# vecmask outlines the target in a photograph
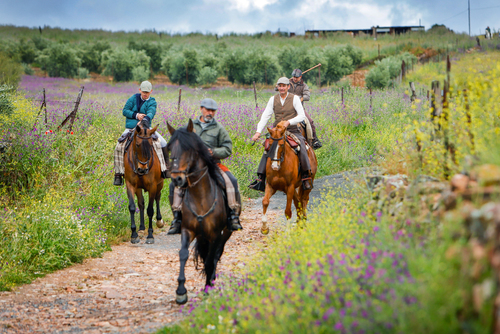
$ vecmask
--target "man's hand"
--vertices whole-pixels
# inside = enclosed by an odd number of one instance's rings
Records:
[[[304,101],[303,97],[301,97],[300,100],[302,103]]]
[[[212,152],[211,148],[208,148],[209,153],[212,155],[213,155],[213,150]]]
[[[256,132],[252,138],[253,141],[257,141],[259,138],[261,134],[258,132]]]
[[[285,121],[284,126],[287,128],[290,124],[290,122],[289,121]]]
[[[136,116],[139,121],[142,121],[143,119],[146,115],[144,114],[137,114],[137,116]]]

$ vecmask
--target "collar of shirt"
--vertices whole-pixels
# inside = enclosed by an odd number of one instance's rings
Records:
[[[285,98],[282,98],[280,94],[280,101],[283,106],[286,99],[287,98],[289,93],[287,91],[287,96],[286,94]]]
[[[147,101],[152,97],[147,98],[149,99],[144,100],[141,95],[141,100],[145,102],[146,101]]]

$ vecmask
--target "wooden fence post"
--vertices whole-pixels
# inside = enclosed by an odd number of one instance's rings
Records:
[[[58,128],[59,131],[69,120],[70,122],[69,131],[72,131],[73,124],[75,119],[76,119],[76,116],[81,99],[83,94],[84,88],[84,86],[82,86],[75,102],[75,106],[74,109],[66,118],[61,124]]]
[[[471,152],[474,156],[475,151],[475,147],[474,136],[472,132],[472,119],[470,111],[469,101],[468,99],[467,88],[463,90],[464,97],[466,116],[468,129],[468,133],[471,143]]]
[[[410,87],[412,94],[410,98],[412,103],[413,102],[414,102],[416,98],[416,93],[415,86],[414,82],[409,82]]]
[[[341,87],[341,102],[343,106],[344,104],[344,87]]]
[[[404,60],[403,59],[401,66],[401,82],[405,79],[406,71],[406,65]]]
[[[257,100],[256,87],[255,81],[253,81],[254,96],[256,105],[256,109],[258,109],[258,104]]]
[[[181,98],[182,90],[180,87],[179,91],[178,104],[178,113],[180,109]]]
[[[369,89],[370,99],[370,109],[372,109],[372,88]]]
[[[321,88],[321,70],[320,72],[321,67],[319,67],[318,70],[318,88]]]
[[[38,121],[38,118],[43,109],[45,109],[45,125],[47,128],[47,116],[46,101],[46,97],[45,88],[43,88],[43,99],[41,104],[40,109],[35,120],[35,122],[32,128],[32,130],[33,132]]]
[[[439,81],[435,80],[436,81],[432,81],[431,89],[431,114],[430,116],[434,126],[436,134],[438,132],[440,128],[440,124],[436,120],[439,115],[440,117],[441,111],[441,94]]]

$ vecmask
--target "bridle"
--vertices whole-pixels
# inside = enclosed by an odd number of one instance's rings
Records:
[[[151,144],[151,150],[150,159],[144,162],[140,160],[139,159],[138,157],[136,148],[134,148],[134,152],[133,169],[134,173],[140,176],[147,175],[152,167],[153,167],[154,161],[154,156],[153,147]],[[148,140],[152,138],[152,136],[151,135],[146,137],[135,134],[135,136],[143,140]],[[144,171],[139,173],[138,168],[138,164],[146,165],[146,167]]]
[[[279,167],[280,163],[284,161],[284,148],[285,142],[282,144],[277,143],[285,137],[285,135],[284,135],[280,138],[276,138],[270,137],[273,141],[272,145],[270,149],[271,157],[271,161],[277,161]],[[280,157],[278,159],[274,158],[274,151],[280,149],[278,148],[282,146],[283,146]]]
[[[190,206],[188,198],[189,194],[189,189],[197,185],[204,177],[208,175],[208,166],[203,167],[203,168],[190,173],[189,172],[192,166],[191,161],[192,163],[193,159],[189,159],[188,167],[184,170],[178,170],[178,158],[173,157],[169,159],[172,161],[172,167],[177,168],[176,170],[172,169],[171,174],[178,173],[184,174],[186,178],[188,185],[180,189],[185,189],[186,193],[183,200],[188,208],[195,217],[200,224],[203,222],[204,218],[213,212],[217,203],[217,186],[213,185],[214,181],[209,176],[210,187],[210,191],[214,199],[213,203],[209,210],[204,214],[200,215]],[[199,178],[193,182],[190,181],[190,177],[200,173],[203,172]]]

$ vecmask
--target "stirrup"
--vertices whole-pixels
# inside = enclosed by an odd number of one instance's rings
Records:
[[[114,181],[113,185],[118,186],[122,186],[123,184],[123,179],[122,175],[117,174],[116,176],[115,174]]]
[[[182,214],[181,211],[173,211],[174,218],[169,229],[167,233],[169,235],[178,234],[182,233],[181,232]]]
[[[265,192],[265,181],[261,180],[263,179],[258,178],[258,179],[252,182],[248,187],[255,190]]]
[[[312,178],[310,177],[305,177],[307,178],[302,178],[302,186],[304,190],[308,190],[313,189],[313,187],[311,183]]]
[[[312,145],[313,149],[315,150],[321,148],[323,146],[321,142],[316,138],[313,142]]]
[[[161,172],[161,176],[163,179],[167,179],[171,177],[169,170],[165,170],[167,171],[163,171]]]

